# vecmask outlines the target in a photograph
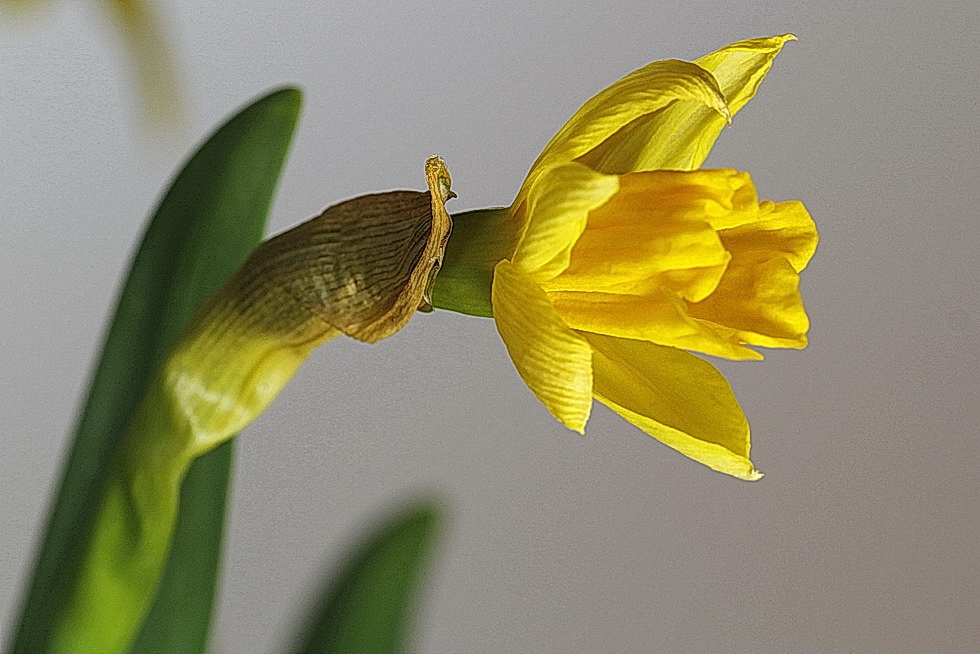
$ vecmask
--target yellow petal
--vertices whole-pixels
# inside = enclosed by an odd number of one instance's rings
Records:
[[[689,102],[676,102],[661,110],[636,119],[625,125],[599,148],[581,160],[603,172],[614,173],[662,169],[692,170],[700,168],[729,117],[706,105]],[[695,63],[713,75],[732,117],[754,96],[759,85],[771,67],[773,60],[787,41],[795,39],[792,34],[737,42],[699,59]]]
[[[801,349],[806,346],[809,323],[798,288],[799,275],[785,258],[773,258],[765,252],[756,251],[735,256],[715,292],[703,301],[687,304],[687,313],[700,322],[716,324],[721,330],[731,332],[735,340],[755,346]]]
[[[592,358],[591,347],[584,339],[566,326],[554,310],[545,294],[526,273],[507,259],[495,266],[492,290],[493,309],[497,328],[519,373],[529,387],[554,416],[567,427],[583,434],[591,410],[592,398]]]
[[[714,324],[706,320],[699,320],[690,316],[688,306],[682,299],[663,291],[642,296],[587,292],[549,292],[548,297],[564,322],[572,329],[622,338],[639,340],[731,359],[761,359],[763,355],[744,346],[737,331]]]
[[[750,443],[748,423],[724,377],[707,362],[681,350],[635,341],[585,334],[594,349],[594,393],[596,398],[650,435],[687,456],[715,470],[746,480],[756,480],[762,477],[749,459]]]
[[[788,233],[787,245],[799,239],[792,235],[806,231],[802,224],[810,219],[768,203],[760,206],[748,174],[730,170],[701,170],[693,171],[655,171],[622,175],[620,192],[589,215],[588,225],[573,249],[569,266],[562,274],[541,284],[564,321],[573,329],[651,342],[728,358],[762,358],[758,353],[743,346],[747,343],[761,344],[758,339],[750,339],[739,325],[692,316],[688,308],[724,292],[718,288],[731,266],[732,253],[713,225],[731,226],[732,240],[750,249],[758,245],[740,230],[762,224],[771,228],[771,234]],[[775,330],[767,335],[781,339],[791,336],[784,330]],[[726,287],[725,294],[744,294],[740,286]],[[749,294],[745,309],[751,309],[750,301],[763,299],[759,294]],[[777,269],[777,286],[785,279]],[[777,249],[773,257],[785,258]]]
[[[802,271],[814,254],[818,240],[818,233],[815,225],[804,205],[797,201],[774,203],[770,201],[763,201],[756,212],[744,212],[737,217],[737,224],[724,224],[723,219],[708,218],[714,228],[719,230],[719,236],[727,249],[734,253],[754,251],[766,251],[784,257],[797,273]],[[723,218],[729,219],[732,215]]]
[[[674,106],[684,106],[689,111],[715,115],[723,124],[730,116],[725,99],[712,75],[697,65],[676,60],[654,62],[624,77],[586,102],[545,147],[529,174],[529,179],[533,178],[536,169],[553,163],[580,159],[591,167],[606,173],[617,173],[672,167],[659,164],[662,158],[670,158],[679,144],[669,130],[648,130],[643,126],[650,122],[659,123],[659,116]],[[643,138],[610,138],[621,130],[635,131],[640,126]]]
[[[617,176],[604,175],[579,164],[567,163],[549,167],[536,179],[529,190],[527,200],[527,214],[530,218],[512,260],[536,280],[544,280],[552,278],[567,268],[572,248],[584,230],[591,210],[607,202],[620,188]]]
[[[701,171],[689,172],[657,171],[648,173],[625,175],[620,178],[620,191],[607,202],[590,213],[586,229],[576,244],[568,267],[562,274],[542,285],[548,291],[590,291],[636,295],[656,293],[666,289],[687,300],[697,301],[714,291],[730,258],[718,235],[705,218],[707,214],[732,211],[731,171]]]
[[[787,42],[797,39],[792,33],[778,36],[740,41],[724,47],[695,61],[695,63],[712,73],[719,85],[733,115],[748,103],[754,96],[760,84],[769,71],[775,58]]]
[[[688,313],[695,319],[712,323],[730,330],[734,339],[756,346],[802,348],[806,346],[809,323],[798,288],[800,271],[805,267],[815,251],[818,237],[814,224],[804,206],[798,202],[773,203],[768,201],[762,203],[750,220],[741,219],[727,223],[735,226],[719,231],[720,240],[733,257],[715,292],[701,301],[688,303]]]

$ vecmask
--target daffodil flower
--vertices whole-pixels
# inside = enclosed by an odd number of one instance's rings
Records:
[[[657,61],[626,76],[588,101],[549,142],[531,169],[512,206],[459,215],[436,291],[436,306],[492,317],[520,376],[553,415],[567,427],[584,433],[594,397],[665,444],[716,470],[750,481],[761,477],[750,459],[749,425],[723,375],[693,352],[734,359],[763,358],[752,346],[803,348],[809,323],[798,290],[799,274],[815,251],[818,233],[801,202],[760,202],[748,173],[699,169],[720,131],[752,96],[784,44],[792,35],[735,43],[693,62]]]

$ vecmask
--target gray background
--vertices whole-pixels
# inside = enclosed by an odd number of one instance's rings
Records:
[[[419,652],[970,652],[978,649],[978,326],[978,18],[976,2],[701,2],[557,3],[360,2],[355,9],[336,3],[181,0],[160,7],[184,85],[186,121],[169,135],[155,133],[140,119],[129,69],[94,3],[51,2],[35,17],[0,22],[0,368],[0,615],[7,633],[60,458],[122,270],[161,190],[199,139],[243,103],[280,84],[297,84],[306,91],[305,111],[271,219],[277,232],[348,196],[390,188],[423,188],[422,160],[433,151],[448,160],[459,196],[453,210],[509,203],[539,149],[582,101],[623,74],[654,59],[696,57],[734,40],[794,31],[801,40],[787,46],[757,98],[723,134],[708,164],[750,170],[764,198],[805,200],[822,233],[822,243],[802,285],[813,326],[807,351],[772,351],[763,363],[722,364],[754,427],[754,461],[768,476],[757,484],[737,482],[692,463],[597,406],[585,438],[559,427],[518,379],[491,321],[440,312],[415,318],[403,332],[375,347],[338,339],[317,350],[270,410],[240,437],[216,651],[272,653],[283,640],[323,571],[364,524],[412,493],[434,493],[446,503],[452,520],[429,581],[420,621]]]

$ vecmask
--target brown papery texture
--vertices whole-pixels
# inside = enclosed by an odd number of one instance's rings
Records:
[[[400,330],[417,310],[431,308],[427,294],[440,265],[452,224],[443,202],[451,196],[449,175],[442,160],[432,156],[425,167],[430,191],[391,191],[357,197],[329,207],[318,216],[262,243],[215,297],[205,314],[236,314],[249,328],[295,344],[319,340],[336,329],[361,341],[376,342]]]

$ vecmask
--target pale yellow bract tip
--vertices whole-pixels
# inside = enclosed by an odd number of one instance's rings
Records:
[[[444,202],[452,198],[456,197],[451,188],[451,178],[448,169],[444,160],[437,155],[432,155],[427,158],[425,165],[425,171],[426,177],[430,191],[434,192],[438,190],[439,194]]]

